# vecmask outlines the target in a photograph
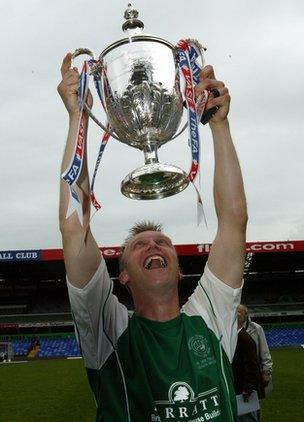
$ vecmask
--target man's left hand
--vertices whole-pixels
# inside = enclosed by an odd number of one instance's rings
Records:
[[[230,103],[230,97],[229,92],[227,88],[223,82],[216,80],[213,67],[207,64],[202,70],[200,74],[200,80],[199,84],[195,88],[195,93],[197,98],[206,88],[210,93],[206,106],[206,110],[216,107],[219,108],[211,118],[210,121],[211,124],[216,123],[220,123],[226,119],[229,111]],[[220,96],[215,97],[212,92],[213,88],[217,90]]]
[[[251,395],[252,394],[252,390],[250,391],[243,391],[242,395],[243,397],[244,402],[248,402]]]

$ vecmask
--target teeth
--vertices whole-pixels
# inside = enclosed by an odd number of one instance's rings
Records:
[[[145,269],[150,269],[152,264],[152,261],[155,260],[156,260],[160,261],[161,267],[164,268],[166,267],[166,262],[162,256],[158,255],[154,255],[147,258],[144,264]]]

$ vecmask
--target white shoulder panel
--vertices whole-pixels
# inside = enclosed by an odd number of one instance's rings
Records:
[[[87,285],[82,289],[77,288],[67,281],[69,295],[75,326],[76,335],[84,358],[86,367],[94,369],[99,369],[105,362],[112,352],[114,347],[116,347],[117,341],[120,336],[128,326],[128,312],[126,307],[119,302],[116,296],[112,294],[113,283],[108,273],[104,260],[102,259],[99,267],[94,275]]]
[[[198,315],[202,317],[209,328],[213,331],[220,341],[230,361],[232,361],[237,341],[237,322],[236,309],[240,302],[242,287],[235,289],[232,288],[217,278],[210,270],[206,264],[204,272],[195,290],[181,310],[190,316]]]

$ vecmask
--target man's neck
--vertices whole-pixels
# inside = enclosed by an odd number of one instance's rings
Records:
[[[142,317],[152,320],[156,321],[163,322],[170,320],[176,317],[180,314],[180,308],[179,304],[178,293],[172,297],[172,295],[165,297],[140,297],[141,300],[134,298],[135,310],[136,314]]]

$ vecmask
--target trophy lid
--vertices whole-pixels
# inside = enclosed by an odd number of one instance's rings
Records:
[[[127,8],[124,13],[124,18],[127,20],[123,23],[122,28],[124,32],[128,30],[135,30],[131,32],[135,33],[134,34],[142,32],[144,25],[142,21],[138,19],[138,11],[132,7],[131,3],[129,3]]]
[[[127,38],[124,38],[113,43],[104,49],[100,55],[98,59],[103,60],[104,56],[114,49],[122,45],[141,41],[147,41],[160,43],[165,45],[174,51],[174,46],[169,42],[161,38],[155,36],[142,33],[144,26],[143,22],[138,19],[138,11],[132,7],[133,6],[129,3],[127,8],[124,13],[124,17],[126,20],[122,26],[123,31],[127,34]]]

